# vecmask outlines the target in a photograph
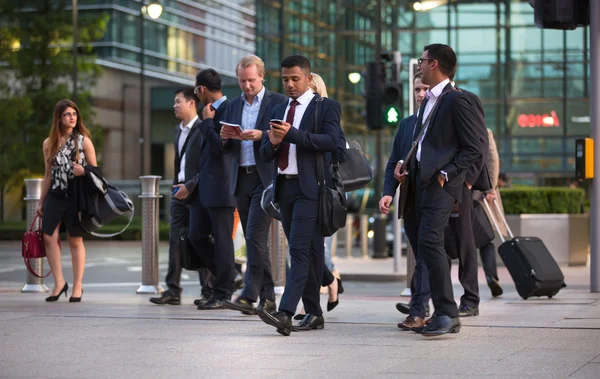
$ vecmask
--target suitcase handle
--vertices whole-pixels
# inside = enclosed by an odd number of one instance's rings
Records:
[[[487,209],[491,219],[502,241],[503,242],[507,241],[506,240],[500,230],[494,215],[492,212],[490,207],[484,195],[483,199],[484,205],[485,205]],[[511,239],[514,239],[514,236],[505,218],[503,213],[500,208],[494,197],[493,202],[508,232]]]

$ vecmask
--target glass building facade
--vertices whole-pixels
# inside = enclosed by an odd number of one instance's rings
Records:
[[[485,112],[487,127],[494,132],[501,159],[501,171],[509,173],[514,181],[526,184],[552,184],[574,176],[574,152],[576,139],[590,135],[589,105],[589,28],[581,28],[571,31],[537,29],[534,24],[533,9],[527,1],[509,0],[440,0],[434,1],[382,0],[381,27],[382,50],[402,52],[403,115],[408,117],[409,82],[408,61],[419,57],[425,45],[432,43],[445,43],[453,47],[458,57],[457,85],[480,95]],[[342,122],[346,134],[361,138],[370,154],[374,151],[374,133],[367,132],[364,117],[365,102],[363,97],[364,83],[351,84],[347,74],[364,71],[365,62],[374,60],[376,52],[377,12],[376,0],[335,0],[327,2],[307,0],[256,0],[256,51],[266,62],[269,88],[280,91],[279,64],[283,57],[293,54],[304,54],[312,61],[314,71],[323,77],[328,87],[329,96],[341,102],[343,111]],[[384,133],[384,155],[388,155],[395,128],[388,128]]]
[[[239,0],[207,0],[203,1],[183,0],[167,0],[161,2],[163,9],[161,16],[156,20],[146,17],[144,23],[144,41],[145,69],[149,71],[149,75],[161,75],[172,80],[189,82],[200,69],[213,68],[223,74],[226,84],[235,84],[235,67],[241,57],[255,52],[255,38],[256,18],[253,1]],[[140,67],[140,11],[142,3],[140,0],[79,0],[79,12],[91,11],[109,14],[109,21],[104,39],[93,44],[102,64],[112,67]]]

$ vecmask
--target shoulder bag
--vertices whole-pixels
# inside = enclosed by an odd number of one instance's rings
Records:
[[[328,186],[325,180],[324,171],[325,164],[324,153],[318,152],[316,156],[317,172],[317,176],[319,188],[318,223],[318,234],[325,237],[333,235],[339,229],[345,226],[347,213],[346,201],[346,197],[343,184],[339,172],[339,164],[337,160],[336,154],[332,154],[332,163],[331,167],[332,173],[332,187]],[[323,98],[319,96],[316,100],[315,119],[314,132],[318,134],[321,133],[321,123],[320,116]]]

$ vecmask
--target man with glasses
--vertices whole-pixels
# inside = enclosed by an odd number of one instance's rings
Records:
[[[431,336],[460,332],[460,324],[457,307],[454,298],[447,255],[444,246],[444,234],[454,203],[463,201],[463,189],[467,170],[476,162],[483,159],[475,112],[467,95],[455,90],[450,83],[450,77],[456,70],[457,61],[455,53],[449,46],[441,44],[433,44],[425,47],[419,62],[419,69],[422,73],[422,82],[430,87],[418,113],[415,135],[417,140],[416,152],[405,170],[397,177],[401,183],[407,180],[411,181],[408,205],[408,212],[414,212],[417,222],[416,256],[422,255],[429,272],[432,299],[435,307],[435,312],[430,323],[421,330],[422,335]],[[473,201],[469,197],[466,201]]]

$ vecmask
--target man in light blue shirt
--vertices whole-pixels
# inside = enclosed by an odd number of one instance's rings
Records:
[[[259,306],[269,310],[275,310],[275,297],[268,246],[268,235],[271,219],[261,208],[261,195],[272,179],[271,168],[260,157],[260,145],[263,134],[268,128],[272,108],[286,101],[286,97],[268,90],[263,86],[264,74],[264,63],[259,57],[251,55],[242,58],[236,69],[238,80],[242,95],[229,102],[227,113],[222,122],[241,126],[241,133],[233,127],[223,126],[220,133],[224,151],[232,156],[230,179],[230,193],[235,196],[242,226],[246,240],[247,256],[247,267],[243,292],[236,300],[225,302],[225,307],[246,314],[257,314],[253,304],[260,298]]]

